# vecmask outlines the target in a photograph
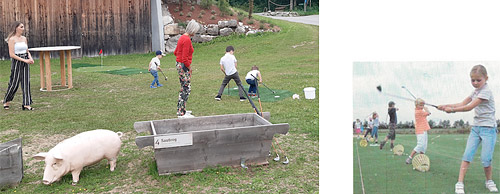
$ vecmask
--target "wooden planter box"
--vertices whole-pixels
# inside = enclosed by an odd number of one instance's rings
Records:
[[[20,182],[23,177],[23,170],[22,147],[22,140],[23,139],[19,138],[8,142],[0,144],[0,187],[14,185]]]
[[[261,165],[268,164],[267,158],[270,150],[273,136],[277,133],[285,134],[289,131],[289,124],[273,124],[263,118],[269,119],[270,114],[266,111],[264,118],[254,113],[210,116],[190,118],[147,121],[138,122],[134,123],[134,127],[137,132],[148,132],[152,135],[136,137],[136,145],[140,148],[148,146],[153,146],[159,175],[166,175],[172,173],[185,173],[193,171],[199,171],[206,167],[219,165],[226,166],[234,166],[241,165],[242,161],[246,165]]]

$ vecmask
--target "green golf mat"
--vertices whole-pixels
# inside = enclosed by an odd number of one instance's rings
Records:
[[[272,93],[269,89],[265,87],[261,87],[261,85],[259,85],[258,90],[260,94],[261,103],[262,102],[274,102],[288,98],[292,97],[293,93],[289,91],[285,90],[283,90],[271,89],[276,93]],[[238,89],[237,87],[232,87],[230,88],[229,89],[229,95],[238,97],[239,96]],[[222,97],[223,99],[226,94],[227,97],[228,93],[228,88],[226,87],[223,93]],[[256,95],[255,97],[251,97],[254,102],[258,102],[258,98]],[[248,85],[244,85],[245,90],[248,94],[248,90],[249,86]]]
[[[84,72],[95,72],[112,74],[119,75],[128,75],[146,73],[150,73],[146,70],[148,69],[143,69],[129,68],[122,66],[103,66],[92,64],[88,64],[83,63],[79,64],[73,64],[72,67],[77,70],[75,71]]]

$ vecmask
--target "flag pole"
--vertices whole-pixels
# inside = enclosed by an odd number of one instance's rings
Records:
[[[101,52],[100,51],[101,61],[101,69],[103,64],[102,55],[102,49],[100,50]]]

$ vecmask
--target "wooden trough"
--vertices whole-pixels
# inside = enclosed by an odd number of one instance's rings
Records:
[[[226,166],[235,166],[243,164],[260,165],[268,164],[267,158],[270,150],[273,136],[277,133],[286,134],[289,129],[288,123],[280,124],[273,124],[268,121],[271,113],[265,112],[264,118],[254,113],[196,117],[192,118],[172,119],[138,122],[134,123],[134,127],[137,132],[149,132],[149,136],[140,136],[136,137],[136,145],[140,148],[148,146],[153,146],[159,175],[166,175],[172,173],[185,173],[193,171],[199,171],[206,167],[219,165]]]
[[[19,138],[8,142],[0,144],[0,187],[14,185],[20,182],[23,177],[23,170],[22,147],[22,140],[23,139]]]

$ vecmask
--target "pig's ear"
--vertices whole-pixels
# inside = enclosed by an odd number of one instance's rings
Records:
[[[51,155],[56,159],[58,159],[62,160],[63,158],[60,152],[55,152]]]
[[[35,159],[38,160],[45,160],[45,159],[47,155],[47,153],[45,152],[41,152],[43,153],[39,153],[32,157]]]

